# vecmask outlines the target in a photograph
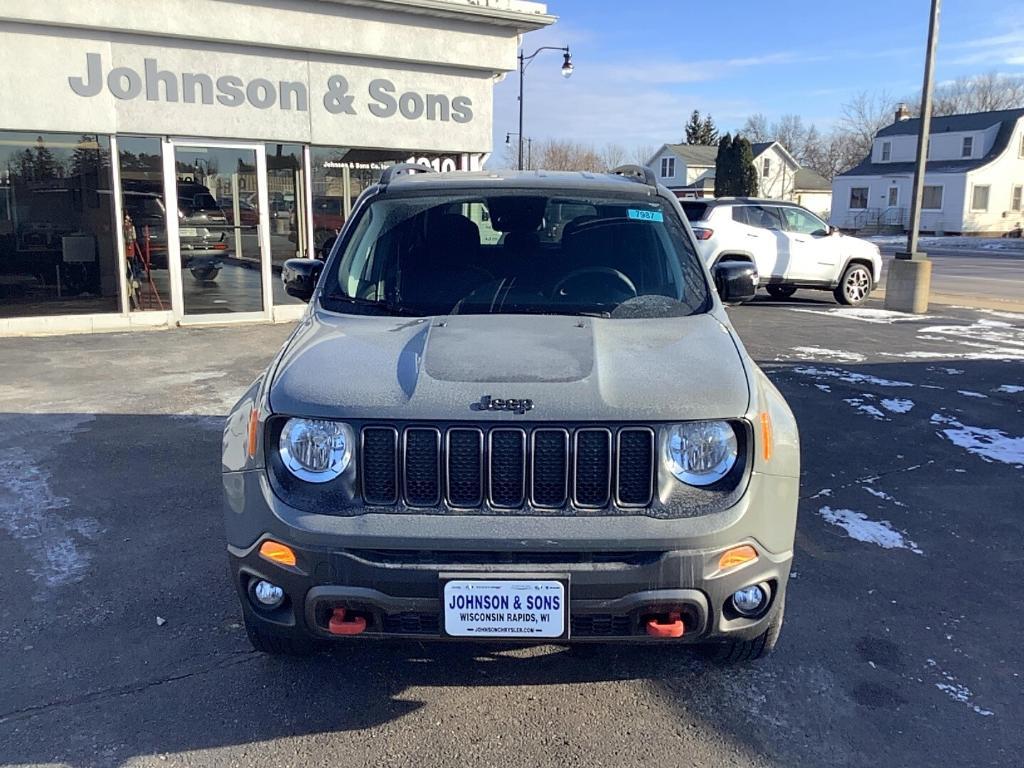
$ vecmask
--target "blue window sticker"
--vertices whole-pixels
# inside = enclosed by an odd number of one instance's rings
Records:
[[[663,212],[659,211],[645,210],[637,209],[628,209],[627,212],[628,218],[632,220],[658,222],[664,222]]]

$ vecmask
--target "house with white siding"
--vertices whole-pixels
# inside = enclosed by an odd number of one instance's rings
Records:
[[[999,236],[1024,225],[1022,198],[1024,194],[1024,108],[978,113],[932,117],[921,211],[920,231],[939,234],[954,233]],[[911,119],[902,106],[893,124],[877,132],[870,155],[858,165],[834,178],[831,223],[845,230],[872,231],[904,231],[908,225],[920,119]]]
[[[769,198],[796,202],[827,218],[831,203],[831,187],[828,181],[810,169],[802,167],[779,142],[762,142],[752,144],[753,161],[759,177],[759,197]],[[679,144],[664,144],[646,164],[659,180],[680,198],[714,198],[715,164],[718,146]]]

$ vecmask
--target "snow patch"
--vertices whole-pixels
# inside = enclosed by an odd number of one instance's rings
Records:
[[[1000,430],[966,425],[955,419],[935,412],[930,419],[930,424],[942,427],[940,433],[954,444],[989,462],[997,461],[1024,469],[1024,437],[1013,437]]]
[[[893,399],[882,399],[881,402],[882,407],[891,412],[903,414],[909,412],[914,406],[914,401],[907,399],[891,398]]]
[[[83,540],[94,540],[102,532],[98,521],[92,518],[65,519],[58,512],[70,506],[70,500],[52,491],[48,463],[20,448],[11,446],[0,451],[0,527],[23,546],[34,563],[26,570],[35,580],[53,588],[81,581],[88,572],[91,555],[81,544]],[[92,415],[76,415],[60,418],[59,423],[47,423],[54,435],[61,435],[49,443],[45,438],[43,444],[66,442],[79,426],[92,420]],[[13,432],[19,431],[17,425],[12,423]]]
[[[890,324],[896,322],[931,319],[931,315],[916,315],[888,310],[857,307],[836,307],[822,310],[817,309],[791,308],[791,311],[802,312],[857,320],[865,322],[880,324]]]
[[[968,397],[984,399],[987,399],[987,395],[978,392],[966,390],[958,390],[958,394]]]
[[[925,327],[919,331],[919,338],[925,338],[922,334],[947,340],[952,339],[963,346],[983,350],[979,352],[949,354],[945,357],[968,359],[1024,359],[1024,328],[999,320],[980,319],[969,325],[942,325]]]
[[[874,544],[884,549],[908,549],[919,556],[924,552],[901,531],[894,529],[888,521],[872,521],[865,514],[847,509],[836,509],[826,506],[819,509],[819,514],[825,521],[844,529],[851,538],[867,543]]]
[[[821,391],[828,393],[831,393],[831,388],[829,385],[823,384],[818,383],[814,386]]]
[[[983,716],[992,716],[995,712],[983,708],[974,703],[974,693],[966,686],[961,683],[950,673],[940,668],[936,660],[928,658],[927,664],[944,678],[945,682],[935,683],[936,687],[955,701],[964,704],[977,714]]]
[[[889,494],[876,488],[865,486],[860,486],[863,490],[876,497],[892,503],[897,506],[906,507],[906,504],[899,501]]]
[[[820,378],[834,378],[845,382],[857,384],[871,384],[886,387],[912,387],[913,383],[886,379],[841,369],[801,366],[794,367],[793,371],[799,374]]]
[[[887,420],[883,412],[874,405],[865,402],[863,398],[846,398],[844,401],[863,413],[867,414],[876,420],[886,421]]]
[[[1002,385],[994,391],[1005,393],[1014,394],[1024,392],[1024,386],[1018,385]]]
[[[840,362],[857,363],[865,361],[867,357],[863,354],[854,352],[849,352],[818,347],[795,347],[791,350],[802,356],[814,358],[823,358]]]
[[[961,375],[966,372],[962,369],[947,367],[929,367],[928,370],[931,371],[935,371],[944,373],[948,375]]]

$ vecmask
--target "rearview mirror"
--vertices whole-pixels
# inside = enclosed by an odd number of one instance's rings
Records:
[[[302,259],[297,258],[286,260],[282,268],[282,279],[286,293],[307,302],[311,298],[324,265],[321,261],[314,259]]]
[[[744,261],[723,261],[716,265],[713,272],[713,276],[716,287],[722,302],[728,304],[739,304],[754,299],[758,283],[758,274],[754,264]]]

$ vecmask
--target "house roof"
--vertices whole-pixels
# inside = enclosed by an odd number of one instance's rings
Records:
[[[803,191],[816,191],[831,192],[831,182],[810,168],[800,167],[797,171],[794,178],[794,190]]]
[[[1009,120],[1011,124],[1024,115],[1024,108],[1016,109],[941,116],[932,116],[930,129],[932,134],[951,132],[974,131],[986,129],[997,123]],[[918,135],[920,127],[920,117],[906,120],[898,121],[880,130],[875,137],[902,135]]]
[[[716,161],[718,147],[713,145],[668,144],[664,147],[691,166],[714,166]]]
[[[978,158],[926,161],[926,173],[954,173],[970,171],[986,165],[996,159],[1006,150],[1017,122],[1024,114],[1024,108],[959,115],[933,117],[931,123],[932,134],[986,129],[998,123],[1000,127],[992,146],[985,156]],[[873,163],[870,155],[855,167],[843,172],[838,176],[880,176],[898,174],[913,174],[916,162],[899,162]],[[879,131],[876,137],[900,135],[917,135],[920,125],[920,119],[916,118],[895,123]]]

